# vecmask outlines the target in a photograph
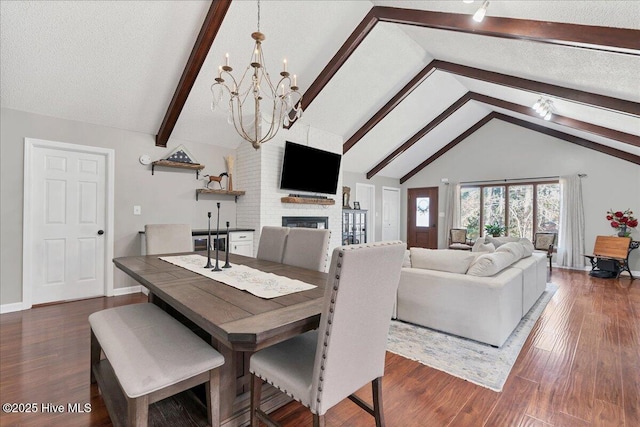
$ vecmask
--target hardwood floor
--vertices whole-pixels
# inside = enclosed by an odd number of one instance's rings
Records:
[[[531,332],[502,392],[497,393],[393,354],[387,354],[386,371],[383,382],[384,412],[388,426],[563,426],[640,426],[640,280],[591,278],[584,272],[555,269],[550,279],[560,287]],[[89,385],[89,331],[87,316],[91,313],[108,307],[145,301],[146,297],[138,295],[94,299],[36,308],[28,311],[0,315],[0,403],[37,403],[38,414],[0,414],[0,426],[109,426],[110,421],[97,388]],[[328,426],[374,426],[373,418],[346,399],[329,411],[326,418]],[[284,426],[312,425],[310,412],[295,402],[275,411],[274,416]],[[91,412],[69,414],[67,404],[91,403]],[[41,413],[41,404],[64,405],[65,413]],[[369,400],[371,393],[369,386],[357,394]]]

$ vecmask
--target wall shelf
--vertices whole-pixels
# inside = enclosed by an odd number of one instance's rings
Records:
[[[164,160],[159,160],[152,162],[152,175],[154,175],[155,167],[158,166],[187,169],[194,170],[196,171],[196,179],[200,178],[199,177],[199,171],[205,168],[205,166],[201,164],[191,163],[184,163],[171,161],[162,159]]]
[[[210,189],[202,188],[200,189],[196,189],[196,201],[198,201],[200,193],[201,194],[205,194],[226,195],[230,195],[235,196],[235,201],[237,202],[238,195],[239,196],[245,195],[245,191],[235,190],[230,191],[228,190],[224,190]]]
[[[321,199],[313,198],[291,197],[282,197],[281,200],[282,203],[303,204],[327,205],[334,205],[336,200],[332,199]]]

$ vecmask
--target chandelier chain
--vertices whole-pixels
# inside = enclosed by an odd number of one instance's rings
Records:
[[[260,0],[257,0],[257,31],[260,32]]]

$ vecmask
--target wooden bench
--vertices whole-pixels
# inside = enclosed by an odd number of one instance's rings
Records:
[[[593,252],[593,255],[583,255],[590,260],[592,268],[590,275],[599,275],[592,273],[602,271],[609,271],[618,278],[622,271],[628,271],[632,279],[634,279],[628,264],[628,259],[631,243],[631,237],[601,236],[597,236]],[[607,264],[611,265],[614,268],[602,268]]]
[[[98,383],[113,425],[148,426],[148,405],[201,384],[205,383],[209,424],[214,427],[219,426],[219,372],[217,368],[225,362],[223,356],[207,343],[171,316],[151,303],[128,305],[104,310],[89,315],[91,330],[91,383]],[[104,372],[114,372],[120,390],[107,390]],[[118,391],[125,394],[126,402],[126,419],[117,401],[122,396],[113,396]],[[106,356],[101,361],[101,352]]]

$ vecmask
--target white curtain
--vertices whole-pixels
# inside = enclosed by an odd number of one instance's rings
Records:
[[[585,253],[585,224],[581,182],[581,178],[577,175],[560,177],[561,202],[560,211],[560,220],[558,246],[556,262],[559,266],[563,266],[577,268],[583,268],[585,264],[583,253]]]
[[[452,228],[460,228],[460,187],[459,183],[450,183],[446,185],[445,208],[445,216],[443,224],[444,238],[442,247],[448,247],[449,237],[449,230]]]

